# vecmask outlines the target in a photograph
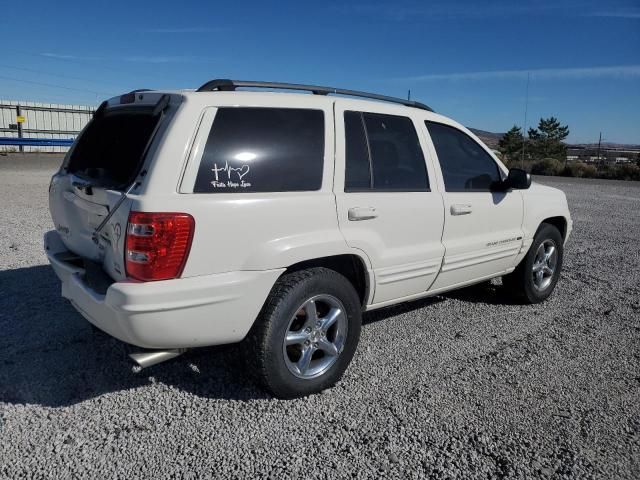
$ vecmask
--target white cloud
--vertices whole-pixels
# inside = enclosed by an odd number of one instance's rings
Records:
[[[187,55],[169,56],[158,56],[148,55],[144,56],[140,55],[141,56],[134,56],[124,57],[124,60],[128,62],[139,63],[161,64],[170,63],[191,63],[208,60],[203,57],[191,56]]]
[[[473,19],[506,18],[522,16],[552,16],[575,17],[605,17],[635,19],[640,18],[640,9],[636,7],[608,6],[602,7],[600,2],[580,0],[550,0],[552,1],[524,2],[445,2],[441,1],[423,2],[411,2],[407,4],[400,5],[393,2],[361,2],[333,5],[332,9],[340,13],[350,15],[370,16],[380,20],[387,20],[404,22],[414,20],[424,21],[426,19],[462,19],[469,18]]]
[[[52,53],[48,52],[44,52],[39,54],[40,56],[57,59],[61,59],[68,60],[77,59],[78,57],[74,55],[60,54]]]
[[[622,9],[620,10],[610,10],[598,11],[590,13],[585,16],[596,17],[622,18],[627,19],[640,19],[640,9]]]
[[[218,27],[168,27],[166,28],[150,28],[141,30],[144,33],[173,34],[203,33],[208,33],[227,30],[226,28]]]
[[[438,74],[440,73],[406,77],[397,80],[421,82],[422,81],[469,81],[513,79],[526,79],[528,74],[532,80],[574,79],[597,78],[640,78],[640,65],[628,65],[624,66],[593,67],[575,68],[557,68],[522,70],[506,70],[454,73]]]
[[[40,56],[53,59],[73,61],[77,62],[82,61],[94,61],[98,60],[121,61],[136,63],[160,64],[171,63],[190,63],[211,61],[211,59],[206,57],[190,55],[140,55],[120,57],[97,57],[80,56],[68,54],[61,54],[45,52],[37,54]]]
[[[513,2],[493,4],[470,2],[461,3],[449,2],[435,2],[415,3],[407,5],[398,5],[392,2],[374,3],[346,3],[334,6],[333,9],[344,14],[350,14],[372,16],[386,20],[405,21],[415,19],[423,20],[429,18],[439,19],[444,18],[501,18],[517,16],[540,15],[553,15],[561,13],[570,14],[575,10],[572,2],[538,2],[532,5]]]
[[[74,61],[74,62],[100,60],[104,58],[95,56],[81,56],[73,54],[65,54],[49,52],[42,52],[35,55],[47,58],[59,60]]]

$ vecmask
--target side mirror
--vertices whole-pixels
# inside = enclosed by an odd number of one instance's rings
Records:
[[[520,189],[528,189],[531,184],[531,178],[530,174],[525,171],[517,168],[513,168],[508,171],[508,176],[504,183],[507,188]]]

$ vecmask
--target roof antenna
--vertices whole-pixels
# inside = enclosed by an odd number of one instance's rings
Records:
[[[410,101],[411,99],[411,90],[409,89],[408,91],[407,100]]]

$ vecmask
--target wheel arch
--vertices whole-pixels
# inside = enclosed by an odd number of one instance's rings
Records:
[[[536,233],[539,231],[543,224],[550,224],[558,229],[564,242],[566,240],[567,230],[568,223],[566,218],[563,216],[555,216],[553,217],[549,217],[542,220],[537,228]]]
[[[316,267],[323,267],[337,272],[347,278],[354,287],[360,299],[362,306],[365,306],[371,292],[371,281],[366,263],[364,259],[358,255],[354,254],[341,254],[315,258],[298,262],[288,266],[283,274],[284,274]]]

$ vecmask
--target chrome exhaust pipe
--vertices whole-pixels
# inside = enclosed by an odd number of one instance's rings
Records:
[[[140,368],[146,368],[169,360],[178,357],[187,351],[187,349],[184,348],[180,349],[175,349],[160,351],[162,350],[154,351],[149,351],[129,354],[129,356]]]

